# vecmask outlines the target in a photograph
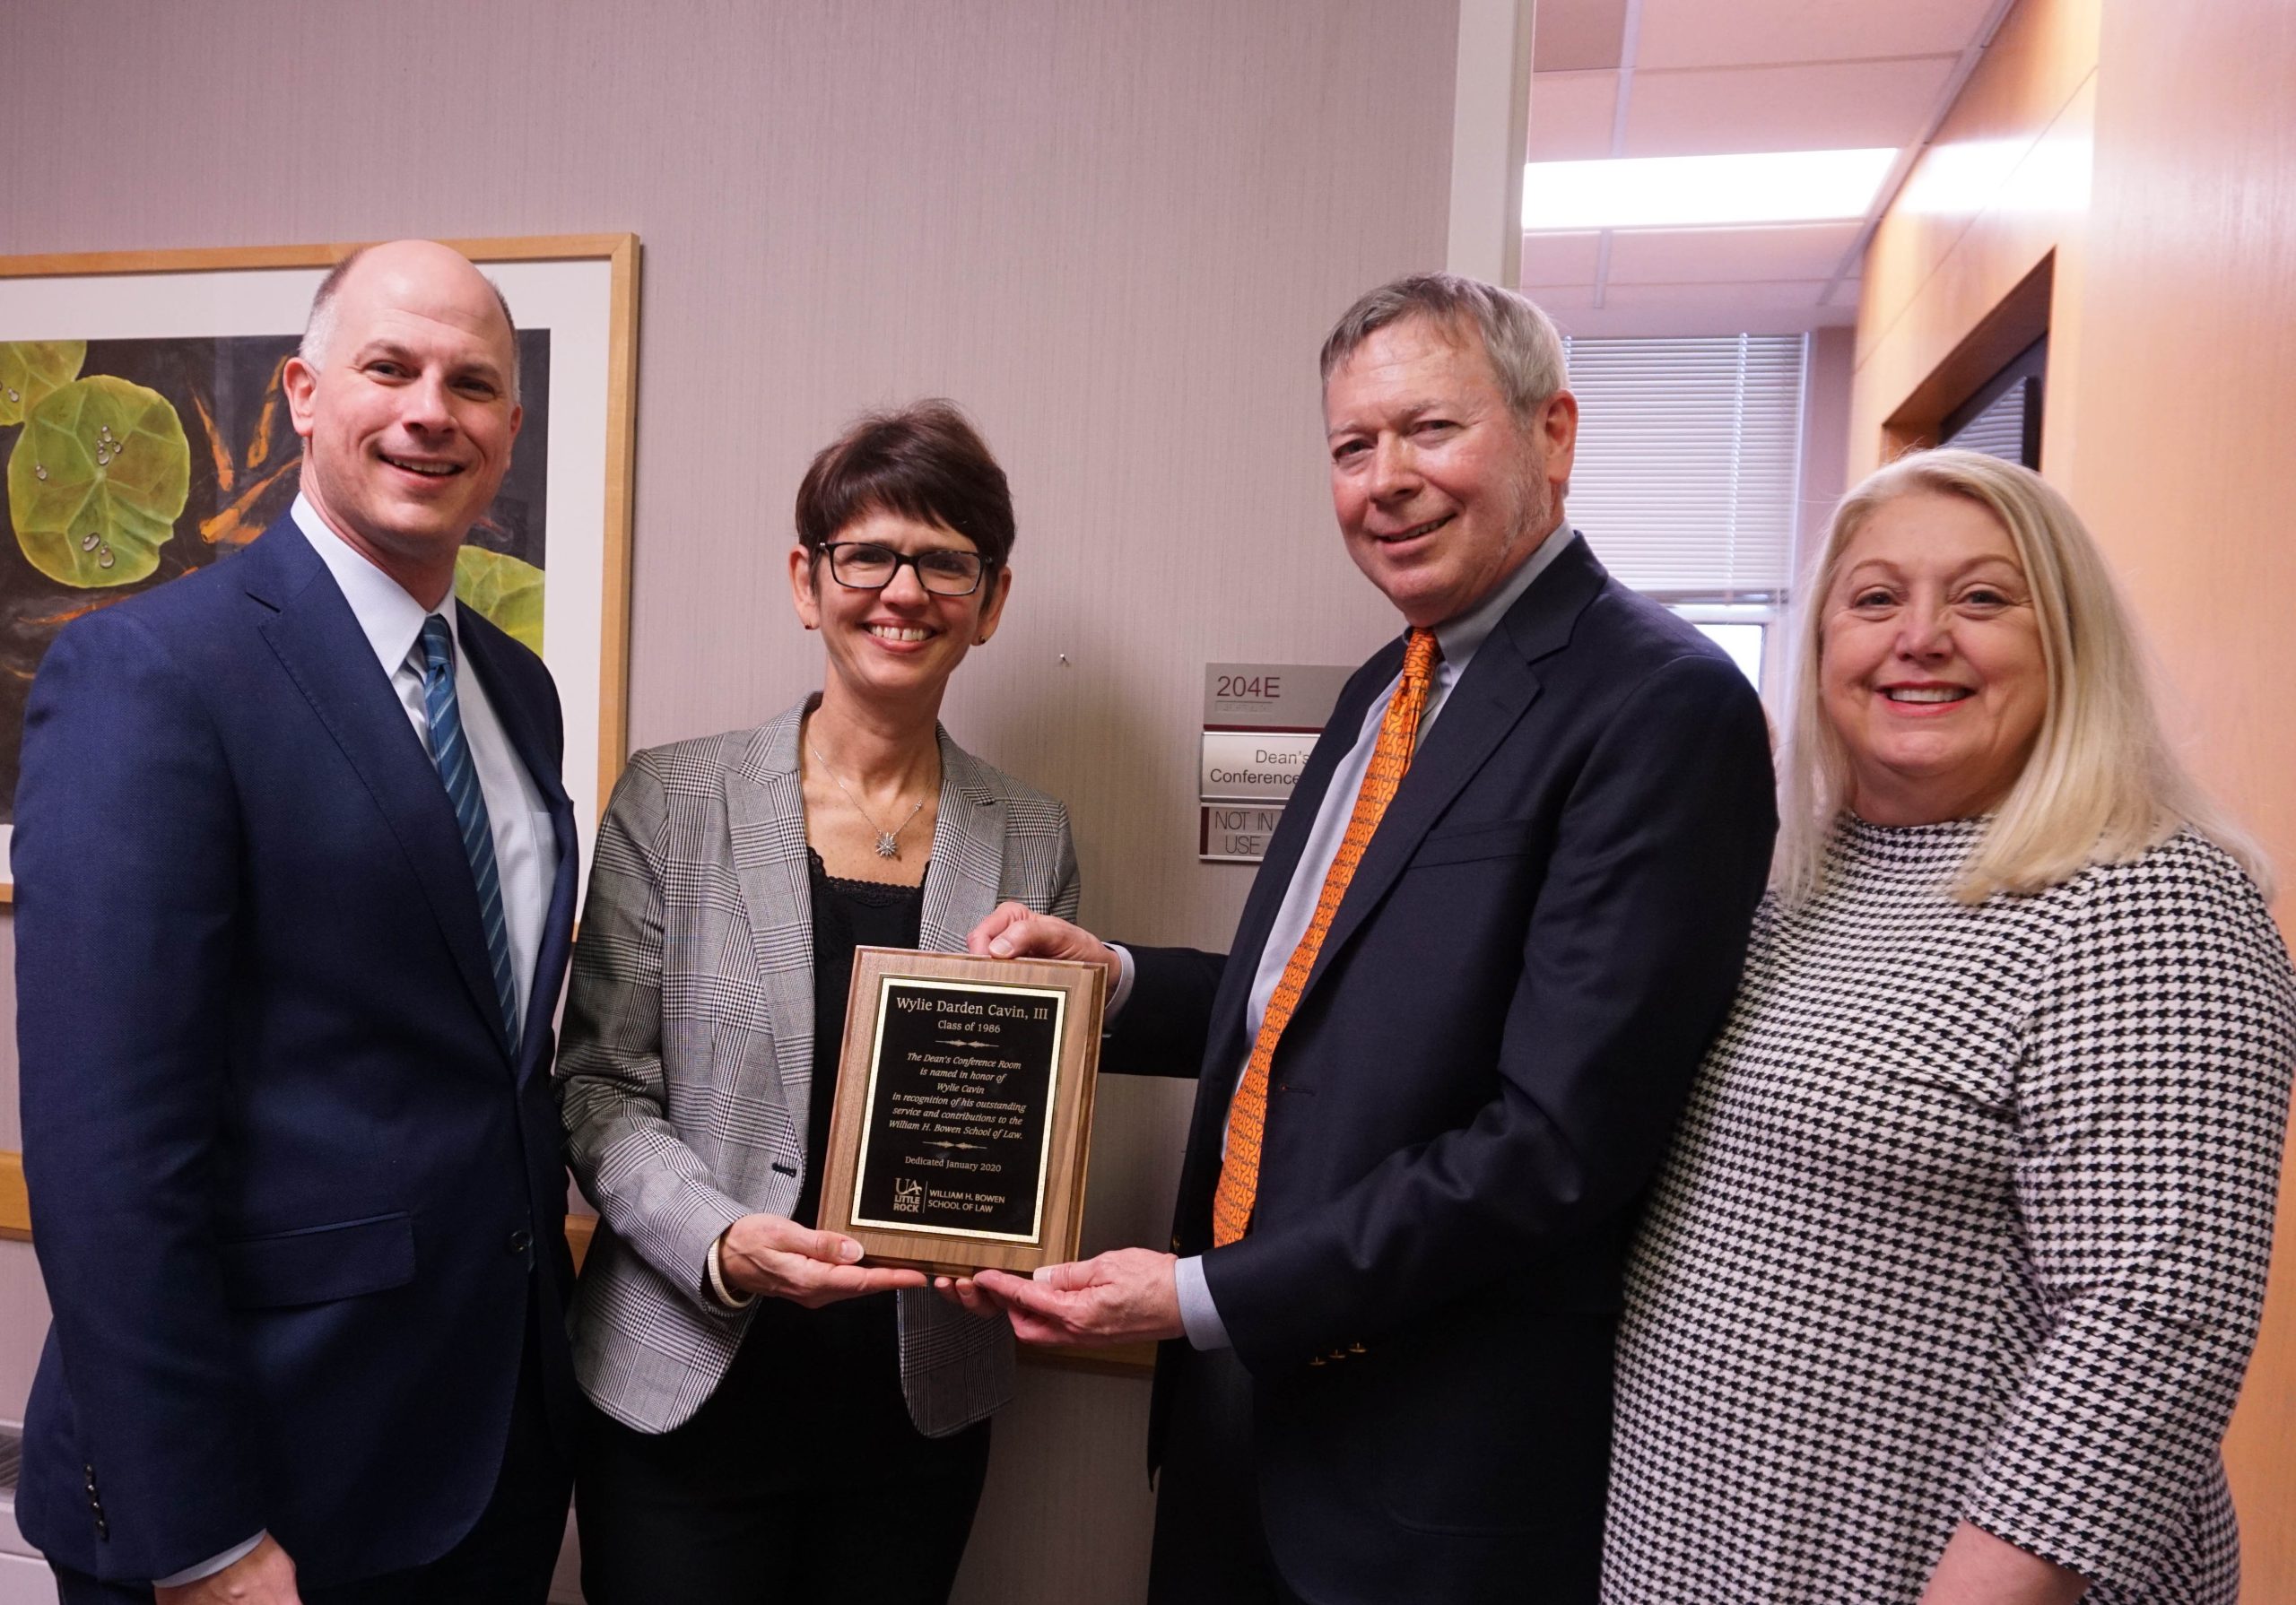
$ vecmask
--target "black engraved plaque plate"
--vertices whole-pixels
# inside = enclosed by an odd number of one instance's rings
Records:
[[[1057,989],[961,985],[884,977],[881,983],[852,1224],[1030,1242],[1038,1241],[1065,994]]]

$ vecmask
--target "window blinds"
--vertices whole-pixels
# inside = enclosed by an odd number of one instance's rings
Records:
[[[2031,467],[2038,464],[2027,460],[2027,445],[2032,432],[2028,425],[2034,382],[2027,377],[2013,382],[1972,419],[1940,444],[1946,447],[1971,450]]]
[[[1567,340],[1571,384],[1580,409],[1580,431],[1567,504],[1568,516],[1610,571],[1625,584],[1667,603],[1782,601],[1790,581],[1801,448],[1805,335]]]

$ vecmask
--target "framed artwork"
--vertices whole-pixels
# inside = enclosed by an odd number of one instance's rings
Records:
[[[13,895],[8,856],[24,708],[33,677],[56,633],[75,618],[235,554],[290,508],[297,491],[301,445],[291,424],[280,373],[298,346],[311,297],[328,267],[357,247],[344,245],[0,257],[0,447],[7,522],[0,535],[0,900]],[[638,254],[634,234],[449,240],[499,284],[517,321],[525,417],[509,474],[457,560],[457,596],[540,653],[557,682],[566,720],[565,784],[575,802],[586,864],[604,802],[626,758],[626,698]]]

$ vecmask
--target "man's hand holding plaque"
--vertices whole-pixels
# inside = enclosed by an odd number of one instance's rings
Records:
[[[1090,1260],[1039,1266],[1028,1277],[985,1268],[971,1278],[937,1277],[935,1286],[947,1297],[976,1314],[1004,1314],[1021,1341],[1035,1344],[1102,1347],[1178,1337],[1183,1332],[1173,1272],[1175,1256],[1142,1247],[1106,1252]],[[968,937],[970,952],[1003,959],[1048,959],[1098,965],[1113,988],[1120,967],[1115,950],[1090,933],[1066,921],[1007,901],[994,911]]]
[[[968,950],[975,955],[1004,959],[1034,958],[1094,963],[1103,967],[1111,992],[1117,984],[1120,963],[1113,948],[1081,927],[1052,915],[1037,913],[1020,901],[1000,903],[968,936]]]
[[[1126,1248],[1106,1252],[1091,1259],[1041,1267],[1027,1279],[995,1270],[982,1270],[969,1279],[937,1278],[936,1288],[975,1314],[1005,1314],[1020,1340],[1032,1344],[1103,1347],[1179,1337],[1184,1332],[1174,1278],[1175,1255],[1143,1248]]]

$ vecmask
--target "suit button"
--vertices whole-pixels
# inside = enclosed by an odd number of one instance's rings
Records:
[[[514,1255],[524,1255],[531,1248],[532,1237],[528,1230],[520,1228],[510,1234],[508,1243],[508,1251]]]

